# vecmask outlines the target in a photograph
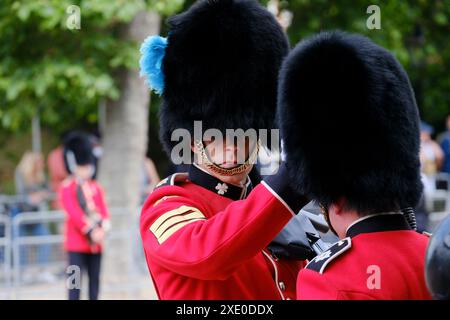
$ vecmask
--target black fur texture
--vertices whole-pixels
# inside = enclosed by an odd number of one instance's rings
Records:
[[[82,166],[80,165],[95,164],[95,158],[93,152],[93,146],[91,141],[88,135],[80,132],[75,132],[70,135],[64,142],[64,154],[67,158],[67,152],[71,151],[75,158],[76,164]],[[69,172],[70,172],[67,163],[66,165]]]
[[[419,116],[413,92],[407,75],[397,60],[386,50],[364,37],[336,31],[321,33],[300,43],[290,54],[282,65],[277,116],[285,149],[287,166],[295,188],[301,193],[327,206],[343,198],[347,200],[347,208],[355,209],[362,213],[380,212],[416,205],[422,192],[419,157]]]
[[[201,120],[203,129],[216,128],[223,132],[227,129],[272,129],[276,110],[278,73],[283,59],[287,54],[289,49],[287,39],[276,19],[255,0],[200,0],[184,13],[173,17],[169,20],[170,30],[168,36],[168,45],[163,62],[163,69],[165,76],[165,86],[160,114],[160,139],[168,153],[177,142],[171,142],[172,131],[179,128],[188,129],[193,135],[193,125],[195,120]]]

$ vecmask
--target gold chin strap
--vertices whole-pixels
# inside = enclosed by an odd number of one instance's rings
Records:
[[[319,206],[324,217],[324,218],[328,225],[331,232],[337,236],[338,236],[337,232],[335,230],[332,225],[330,221],[329,214],[329,210],[324,205],[320,204],[319,205]]]
[[[218,174],[225,176],[231,176],[239,174],[246,171],[251,165],[255,163],[259,150],[259,140],[256,144],[256,147],[252,151],[252,152],[244,163],[236,167],[229,169],[223,168],[216,164],[212,162],[207,153],[201,140],[195,140],[195,144],[197,149],[200,153],[203,163],[205,163],[208,169]]]

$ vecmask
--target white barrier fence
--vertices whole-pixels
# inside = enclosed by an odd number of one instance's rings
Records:
[[[450,210],[450,175],[446,173],[438,173],[434,178],[434,184],[435,188],[426,200],[426,207],[429,213],[428,218],[428,227],[431,232],[435,229],[440,222],[449,214]]]
[[[65,214],[61,211],[48,211],[26,212],[20,213],[12,218],[0,211],[0,299],[66,299],[67,291],[65,286],[67,259],[63,247],[63,229]],[[156,297],[146,265],[139,234],[139,209],[135,212],[129,212],[125,209],[115,208],[111,210],[112,229],[106,240],[103,255],[100,297],[111,299],[155,299]],[[443,174],[436,176],[436,190],[428,200],[426,206],[430,213],[428,217],[430,231],[434,230],[438,223],[450,213],[450,176]],[[13,203],[20,200],[9,197],[7,201]],[[0,196],[0,204],[8,204],[5,199]]]
[[[11,232],[10,219],[4,215],[0,215],[0,268],[1,272],[0,277],[0,289],[7,290],[11,289],[12,283],[12,263],[11,259],[12,255],[11,243],[12,245],[11,236]]]
[[[60,211],[40,211],[36,212],[25,212],[18,214],[12,219],[5,215],[0,215],[0,299],[67,299],[67,293],[65,284],[66,278],[67,257],[63,247],[63,233],[65,214]],[[138,218],[139,214],[116,208],[111,210],[112,229],[105,241],[102,263],[102,274],[101,297],[113,299],[138,299],[142,298],[151,299],[155,297],[146,265],[139,237]]]

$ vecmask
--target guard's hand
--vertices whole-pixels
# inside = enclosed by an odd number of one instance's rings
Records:
[[[103,243],[105,237],[105,233],[102,227],[96,227],[93,231],[92,229],[91,235],[90,235],[93,242],[97,244],[99,244]]]

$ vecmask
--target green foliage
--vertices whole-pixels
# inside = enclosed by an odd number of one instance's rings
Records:
[[[181,9],[185,1],[186,0],[149,0],[149,7],[164,15],[169,15],[174,13]]]
[[[30,119],[38,108],[42,116],[43,124],[59,131],[79,123],[95,123],[97,119],[97,105],[102,98],[118,99],[119,93],[115,75],[122,68],[137,69],[138,53],[138,44],[125,41],[120,37],[121,28],[141,9],[156,10],[164,16],[186,9],[195,0],[30,0],[26,1],[0,0],[0,130],[24,131],[28,129]],[[292,46],[304,38],[322,30],[337,29],[364,34],[393,52],[405,67],[409,74],[415,89],[418,102],[423,117],[436,125],[441,125],[450,108],[450,51],[449,38],[450,4],[447,0],[382,1],[344,0],[281,0],[281,7],[294,13],[293,25],[288,29]],[[377,4],[381,9],[381,30],[367,30],[367,6]],[[68,16],[67,7],[73,4],[81,7],[81,30],[69,30],[66,25]],[[268,0],[260,0],[265,5]]]
[[[282,2],[282,7],[291,10],[294,15],[293,23],[289,30],[291,43],[295,45],[299,41],[305,37],[322,30],[337,29],[364,34],[393,53],[400,61],[407,70],[416,93],[417,100],[422,117],[439,128],[443,129],[444,119],[450,112],[450,47],[449,43],[450,27],[450,4],[448,0],[385,1],[370,1],[356,0],[352,1],[338,0],[290,0]],[[381,29],[369,30],[366,26],[366,21],[370,14],[366,13],[367,7],[373,4],[379,5],[381,12]]]
[[[287,9],[293,13],[293,22],[288,31],[292,47],[306,37],[321,31],[336,29],[363,34],[393,52],[407,70],[416,93],[417,101],[422,117],[440,129],[444,129],[444,119],[450,111],[450,0],[412,0],[408,1],[396,0],[387,1],[375,0],[370,1],[362,0],[280,0],[280,9]],[[368,6],[373,4],[379,6],[381,10],[381,30],[369,30],[366,26],[366,22],[370,14],[366,13]],[[192,4],[196,0],[186,0],[184,8]],[[260,0],[265,6],[269,0]]]
[[[120,95],[115,74],[123,68],[137,69],[139,55],[138,48],[139,44],[124,40],[120,33],[123,28],[140,10],[156,10],[162,14],[171,14],[183,4],[183,0],[168,1],[164,0],[80,0],[76,1],[62,0],[40,0],[26,1],[0,0],[0,129],[16,132],[28,130],[30,119],[39,110],[43,125],[61,131],[80,123],[95,123],[97,119],[97,106],[101,99],[117,99]],[[78,5],[81,10],[81,30],[67,28],[67,21],[72,12],[66,12],[69,5]]]

